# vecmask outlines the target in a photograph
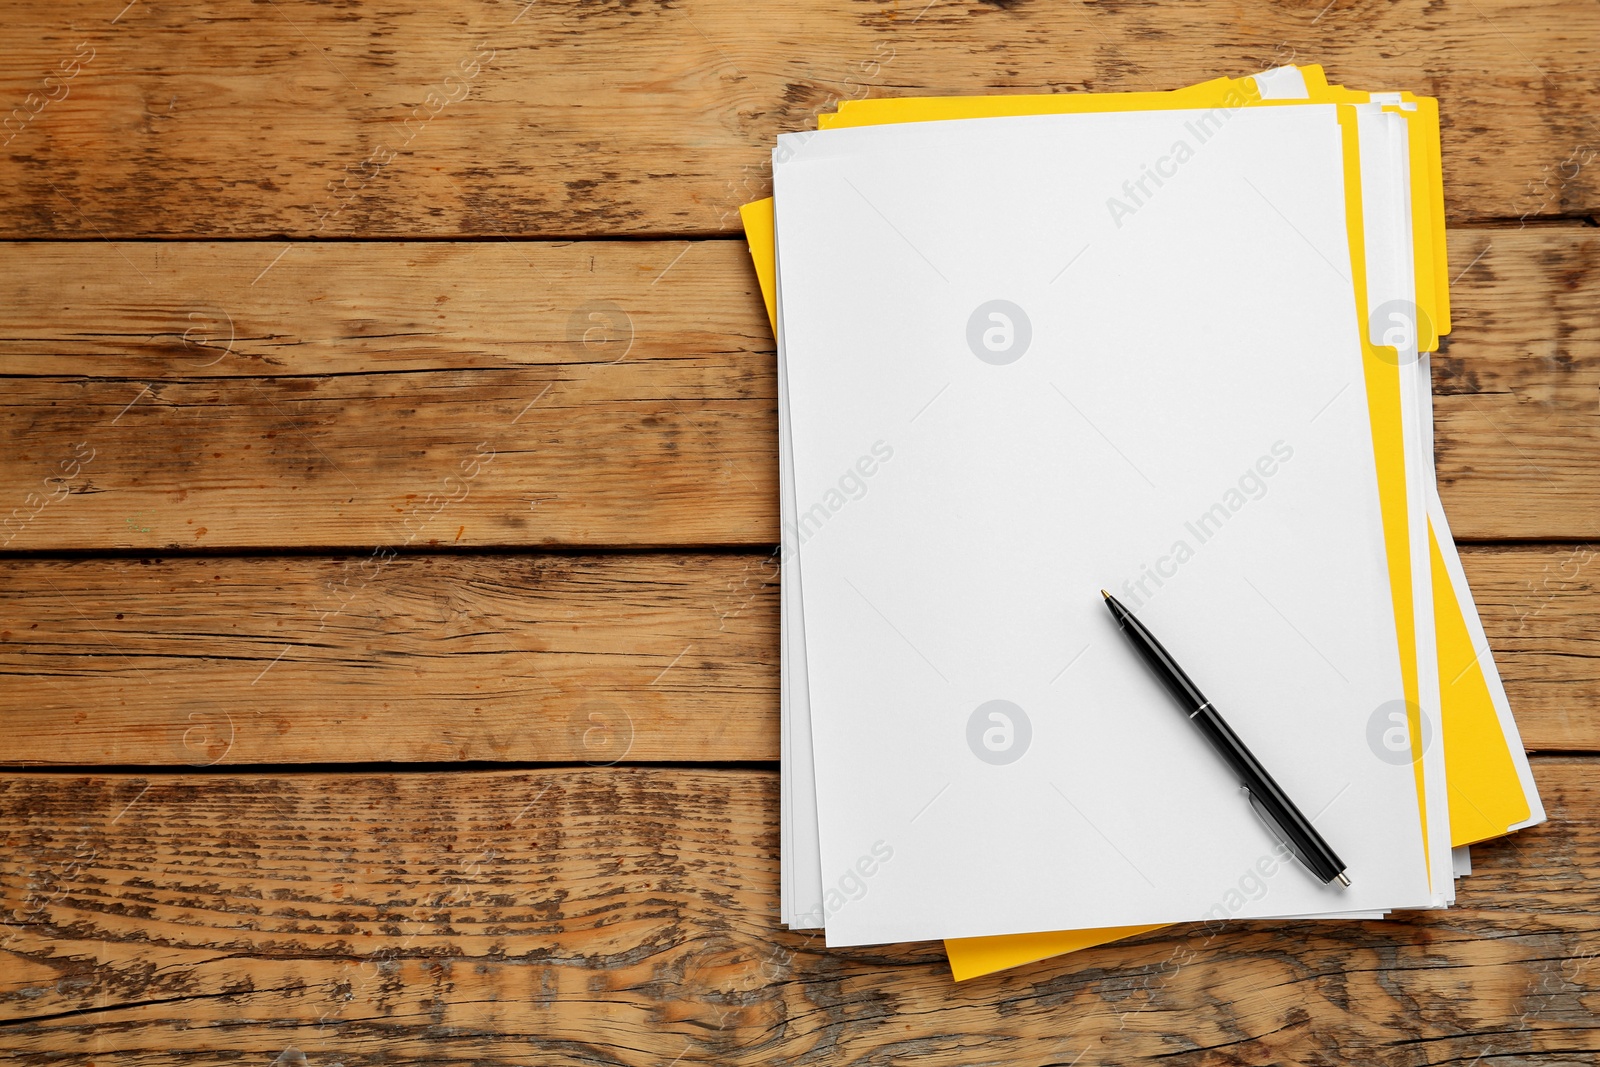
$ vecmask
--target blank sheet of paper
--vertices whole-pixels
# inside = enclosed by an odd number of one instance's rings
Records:
[[[1331,107],[1239,110],[1196,127],[1197,113],[1051,117],[839,131],[808,137],[776,171],[795,522],[807,530],[802,595],[824,888],[830,944],[1200,918],[1270,845],[1224,770],[1121,643],[1094,590],[1109,585],[1169,640],[1225,714],[1349,862],[1355,887],[1339,894],[1294,868],[1238,915],[1280,915],[1426,904],[1429,896],[1411,772],[1376,759],[1365,738],[1368,716],[1401,695],[1348,263],[1338,131]]]

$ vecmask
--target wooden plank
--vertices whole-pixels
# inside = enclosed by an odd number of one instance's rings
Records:
[[[1600,751],[1600,575],[1600,544],[1580,544],[1499,548],[1467,546],[1463,551],[1463,565],[1527,749]]]
[[[777,757],[777,579],[775,559],[757,555],[271,558],[13,561],[7,565],[0,657],[7,720],[16,735],[4,758],[23,763],[178,764],[486,760],[611,762],[772,759]]]
[[[1571,1065],[1590,1061],[1597,1037],[1593,1005],[1600,996],[1600,889],[1586,873],[1600,863],[1600,760],[1543,759],[1536,764],[1551,822],[1473,851],[1474,869],[1449,912],[1400,914],[1388,921],[1188,925],[954,986],[935,943],[828,951],[814,935],[779,931],[776,922],[777,778],[753,771],[600,769],[437,775],[138,776],[13,775],[0,776],[0,888],[9,914],[0,979],[1,1037],[16,1064],[52,1063],[69,1054],[100,1062],[373,1064],[379,1062],[596,1064],[863,1062],[887,1064],[1170,1062],[1181,1066],[1287,1063],[1431,1065],[1480,1061]]]
[[[1428,3],[1229,6],[883,4],[864,11],[846,0],[765,6],[758,14],[736,0],[706,0],[688,9],[513,0],[449,0],[423,8],[365,7],[357,18],[336,5],[210,0],[200,8],[63,0],[15,10],[0,50],[0,100],[8,113],[0,156],[0,237],[560,235],[704,233],[737,229],[736,205],[764,193],[774,135],[808,127],[840,97],[1165,89],[1287,62],[1324,63],[1334,78],[1360,88],[1425,90],[1442,98],[1449,212],[1456,219],[1592,213],[1600,203],[1592,162],[1600,145],[1591,102],[1600,91],[1600,10],[1584,0],[1477,0],[1467,12]]]
[[[746,253],[730,241],[561,245],[321,245],[294,249],[273,265],[283,245],[0,245],[13,304],[4,311],[10,371],[54,376],[10,381],[0,408],[11,478],[10,549],[328,546],[749,544],[776,540],[776,416],[771,339]],[[65,491],[43,482],[79,456],[87,457]]]
[[[758,353],[767,380],[774,344],[745,243],[737,240],[526,242],[20,242],[0,243],[0,369],[7,375],[157,380],[263,379],[452,370],[532,373],[540,368],[612,367],[621,379],[650,365],[696,363],[721,356],[714,369],[731,374],[738,358]],[[1570,226],[1557,232],[1542,228],[1548,249],[1569,249],[1588,234]],[[1533,271],[1535,280],[1571,269],[1569,250],[1549,269]]]
[[[777,574],[771,555],[453,556],[347,559],[16,560],[7,564],[0,660],[6,720],[13,732],[2,759],[15,764],[249,764],[348,761],[611,761],[772,760],[778,758]],[[1531,749],[1600,751],[1600,581],[1600,545],[1468,549],[1464,561],[1526,745]]]
[[[1436,473],[1453,529],[1460,538],[1600,537],[1600,482],[1592,473],[1600,467],[1600,300],[1600,232],[1588,227],[1555,246],[1535,231],[1455,230],[1450,235],[1453,331],[1433,363]]]
[[[0,397],[0,426],[12,494],[1,539],[9,550],[268,548],[287,544],[368,550],[377,545],[537,546],[762,544],[776,542],[775,395],[771,337],[740,241],[294,245],[240,243],[0,245],[0,357],[12,377]],[[1451,233],[1456,327],[1436,369],[1439,480],[1458,538],[1600,538],[1600,304],[1600,233],[1584,227],[1464,228]],[[62,488],[53,478],[92,453]]]

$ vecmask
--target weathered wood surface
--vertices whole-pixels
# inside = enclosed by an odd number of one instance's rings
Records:
[[[336,560],[297,557],[38,561],[7,562],[0,599],[0,681],[12,736],[0,760],[28,763],[205,764],[228,763],[497,760],[565,762],[766,760],[777,758],[777,573],[773,556],[649,554],[618,556],[409,556]]]
[[[0,430],[9,494],[0,539],[8,550],[203,549],[299,547],[775,544],[777,540],[775,388],[771,337],[742,241],[516,244],[53,243],[0,245],[0,368],[11,375],[0,392]],[[1437,475],[1458,538],[1600,538],[1600,286],[1600,231],[1577,226],[1453,230],[1455,329],[1436,369]],[[71,457],[92,455],[66,483],[47,483]]]
[[[837,99],[868,96],[1168,89],[1288,62],[1323,63],[1335,79],[1359,88],[1426,90],[1442,99],[1448,206],[1454,219],[1592,213],[1600,203],[1593,165],[1600,138],[1592,104],[1600,89],[1600,9],[1585,0],[1474,0],[1469,4],[1318,2],[1279,6],[995,5],[961,2],[763,4],[718,0],[683,6],[452,0],[419,8],[221,0],[179,6],[120,0],[65,0],[13,9],[0,45],[0,100],[11,118],[0,139],[0,236],[590,236],[602,234],[701,234],[737,228],[736,205],[766,190],[768,153],[777,132],[806,128]]]
[[[1450,250],[1453,331],[1433,363],[1436,477],[1457,538],[1594,538],[1600,530],[1600,338],[1600,230],[1585,227],[1560,249],[1545,243],[1555,232],[1481,230],[1452,232]]]
[[[10,561],[0,596],[0,678],[11,735],[0,760],[15,764],[245,764],[352,761],[740,761],[777,759],[778,595],[775,559],[761,554],[611,556],[413,556],[384,561],[300,557]],[[1467,548],[1465,564],[1527,748],[1600,751],[1600,545]]]
[[[721,240],[524,242],[0,242],[0,369],[7,375],[128,379],[138,381],[249,379],[436,371],[497,371],[611,366],[622,376],[651,364],[691,365],[710,356],[763,355],[769,363],[774,344],[744,240]],[[1593,233],[1571,225],[1528,229],[1510,237],[1514,291],[1505,296],[1536,307],[1575,270],[1589,270]]]
[[[0,1038],[17,1064],[59,1063],[65,1050],[100,1064],[465,1062],[660,1066],[671,1063],[1112,1064],[1158,1058],[1178,1065],[1591,1063],[1599,1046],[1600,888],[1589,874],[1600,861],[1600,770],[1592,759],[1539,759],[1535,765],[1553,821],[1505,842],[1477,847],[1455,909],[1386,921],[1188,926],[953,986],[936,943],[828,951],[814,935],[780,932],[776,923],[777,780],[770,772],[619,768],[441,775],[0,775],[0,888],[8,912],[0,980]]]
[[[281,244],[2,245],[6,371],[53,376],[6,381],[0,411],[17,508],[80,442],[94,454],[57,502],[22,508],[35,517],[0,535],[12,549],[326,546],[751,544],[777,540],[775,389],[771,338],[746,252],[732,241],[557,245],[467,244],[285,246]]]
[[[788,4],[453,0],[431,5],[63,0],[8,9],[0,56],[0,548],[0,688],[7,738],[0,776],[0,1049],[17,1064],[687,1064],[1052,1064],[1578,1065],[1600,1059],[1599,758],[1543,755],[1533,761],[1551,823],[1475,851],[1456,909],[1390,921],[1181,928],[954,987],[937,944],[834,951],[776,928],[777,782],[774,770],[648,765],[777,758],[776,468],[772,342],[741,241],[735,208],[767,191],[771,139],[850,96],[1166,88],[1286,62],[1319,62],[1346,84],[1423,90],[1441,98],[1456,330],[1435,364],[1438,476],[1457,536],[1467,540],[1577,543],[1468,546],[1464,561],[1528,746],[1548,752],[1599,752],[1600,234],[1581,220],[1600,209],[1600,6],[1573,0],[1246,5]],[[564,762],[572,767],[441,774],[288,765],[459,760]],[[176,770],[91,776],[47,769],[98,763]]]
[[[1463,564],[1526,747],[1549,750],[1600,750],[1600,544],[1500,547],[1462,547]]]

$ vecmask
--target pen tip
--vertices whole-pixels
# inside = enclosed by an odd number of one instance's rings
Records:
[[[1349,887],[1351,882],[1347,875],[1343,872],[1336,875],[1336,880],[1344,887]]]
[[[1104,589],[1101,590],[1103,599],[1110,600],[1110,594]]]

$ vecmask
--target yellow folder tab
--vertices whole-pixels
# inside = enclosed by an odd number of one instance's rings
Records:
[[[899,99],[846,102],[837,113],[818,117],[821,129],[895,122],[1182,107],[1228,108],[1338,102],[1368,102],[1370,95],[1328,85],[1319,66],[1301,68],[1309,96],[1296,100],[1263,100],[1252,78],[1224,78],[1165,93]],[[1453,817],[1457,809],[1457,782],[1463,797],[1486,798],[1488,814],[1462,824],[1466,838],[1452,830],[1452,843],[1462,844],[1505,833],[1529,811],[1515,767],[1509,759],[1484,759],[1484,754],[1509,751],[1481,669],[1460,671],[1442,675],[1441,725]],[[1443,262],[1443,198],[1439,166],[1436,101],[1399,94],[1415,108],[1399,111],[1411,121],[1411,175],[1419,315],[1434,327],[1420,338],[1426,351],[1449,326]],[[1414,633],[1399,392],[1397,359],[1383,359],[1372,346],[1364,344],[1376,450],[1399,635]],[[955,939],[945,942],[954,975],[958,981],[1159,928],[1138,926]],[[772,199],[745,204],[740,212],[770,319],[776,328],[776,263]],[[1341,108],[1346,134],[1352,258],[1363,307],[1365,302],[1359,187],[1354,140],[1354,115]],[[1439,655],[1442,672],[1446,654],[1445,631],[1462,634],[1470,659],[1472,654],[1460,603],[1446,574],[1441,582],[1435,569],[1433,609],[1440,634]],[[1415,643],[1400,640],[1407,701],[1416,708],[1418,666]],[[1411,728],[1413,751],[1421,751],[1421,720],[1413,714]],[[1415,765],[1421,796],[1422,764]],[[1450,644],[1451,656],[1459,656],[1459,644]],[[1521,798],[1521,809],[1506,799]]]

